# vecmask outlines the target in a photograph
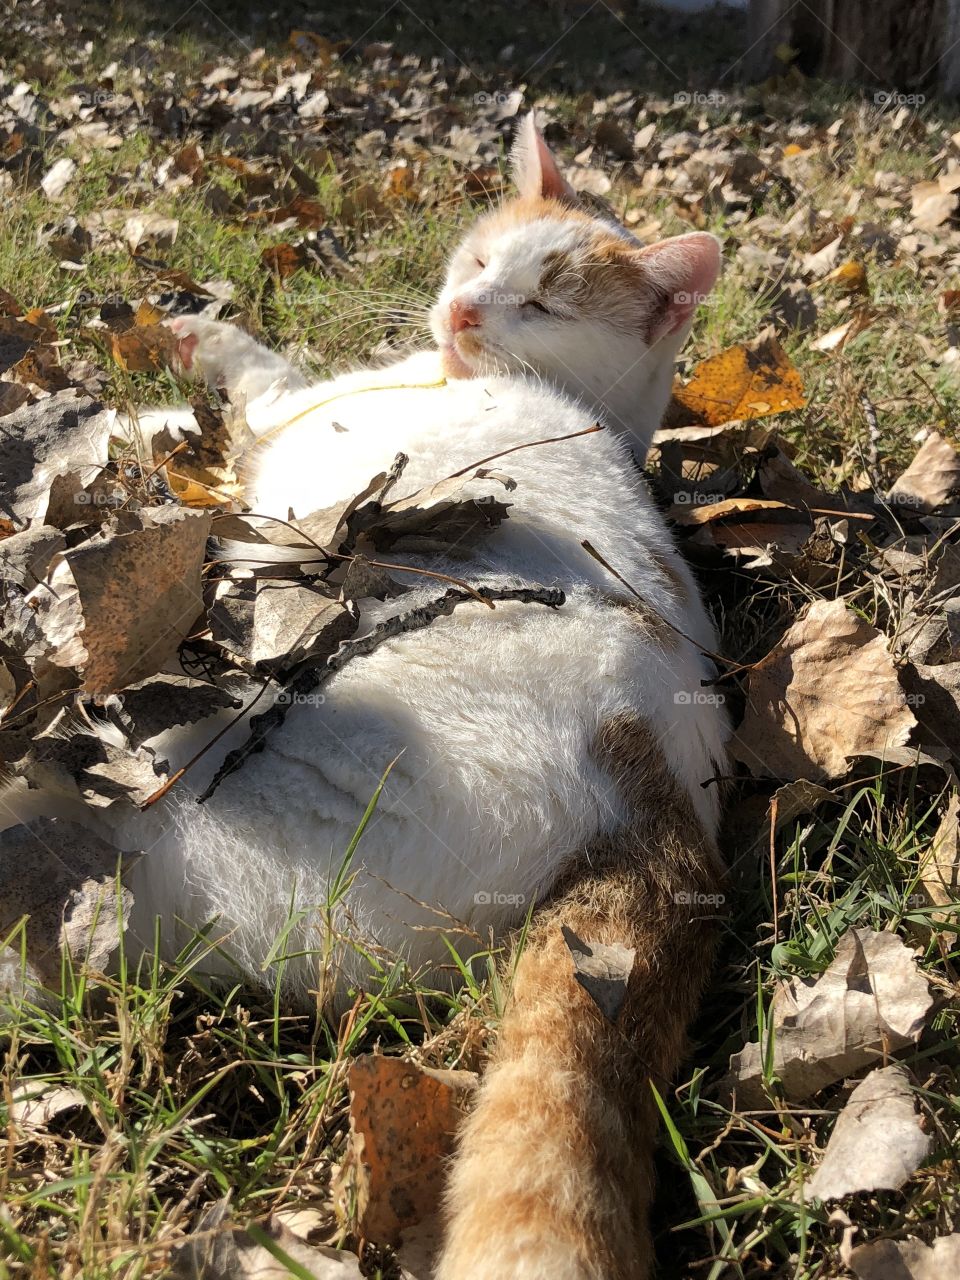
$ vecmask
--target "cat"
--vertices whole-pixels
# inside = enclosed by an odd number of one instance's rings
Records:
[[[716,640],[696,587],[638,473],[630,448],[643,452],[666,404],[675,355],[720,264],[714,239],[694,234],[643,249],[616,225],[581,208],[529,116],[512,156],[519,196],[481,218],[456,250],[432,319],[437,347],[380,370],[355,372],[317,386],[235,328],[193,317],[172,322],[183,365],[245,402],[255,443],[247,460],[252,510],[299,517],[349,498],[402,450],[410,460],[391,496],[399,497],[518,444],[574,436],[512,453],[496,465],[514,480],[507,520],[461,554],[391,554],[409,594],[372,607],[371,622],[436,598],[438,585],[412,571],[427,568],[483,585],[560,585],[567,600],[557,610],[530,603],[470,604],[349,664],[325,686],[322,702],[294,707],[266,745],[199,807],[194,801],[229,748],[248,735],[241,725],[189,772],[165,803],[111,834],[120,847],[152,848],[132,871],[133,933],[149,946],[159,914],[169,944],[175,918],[195,929],[214,919],[225,948],[255,981],[292,914],[283,982],[292,1001],[372,982],[371,957],[402,954],[415,969],[437,971],[450,961],[440,933],[450,918],[502,943],[534,911],[511,965],[512,984],[496,1048],[453,1161],[437,1280],[644,1280],[653,1262],[648,1218],[657,1117],[652,1093],[669,1085],[709,967],[713,906],[723,874],[716,837],[727,725],[717,699],[702,696]],[[634,951],[618,1007],[603,1011],[574,968],[610,945]],[[382,774],[394,764],[351,867],[354,877],[332,910],[335,939],[325,932],[323,910],[345,849]],[[217,728],[208,722],[157,744],[176,768]],[[586,539],[602,553],[619,578],[584,550]],[[175,412],[144,414],[147,431]],[[582,435],[600,417],[605,429]]]

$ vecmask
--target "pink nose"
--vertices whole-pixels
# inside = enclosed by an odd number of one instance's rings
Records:
[[[456,334],[470,327],[479,327],[481,323],[481,315],[479,310],[476,306],[455,298],[450,304],[449,313],[452,332]]]

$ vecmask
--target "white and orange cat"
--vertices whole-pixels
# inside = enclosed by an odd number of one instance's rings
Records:
[[[164,811],[113,837],[131,848],[158,841],[134,871],[135,928],[149,944],[157,914],[172,946],[176,919],[196,928],[215,918],[228,950],[256,981],[292,913],[284,978],[292,999],[316,990],[321,954],[338,990],[370,981],[370,954],[403,954],[419,969],[447,963],[437,910],[504,941],[533,908],[495,1052],[453,1162],[439,1280],[643,1280],[653,1261],[647,1220],[656,1126],[651,1084],[664,1091],[677,1065],[710,961],[709,903],[723,874],[716,846],[717,788],[706,785],[722,768],[727,725],[714,700],[699,696],[715,640],[696,587],[638,474],[630,446],[642,456],[666,406],[676,354],[720,266],[716,240],[696,233],[644,248],[619,227],[581,207],[528,116],[512,157],[519,197],[480,218],[457,249],[431,319],[437,346],[383,370],[354,372],[317,387],[235,328],[195,319],[174,321],[183,362],[245,402],[254,434],[249,501],[255,512],[303,516],[354,494],[401,451],[411,459],[393,495],[398,497],[519,444],[578,433],[600,418],[607,430],[513,453],[499,465],[515,480],[508,520],[461,555],[395,554],[390,559],[490,586],[559,585],[567,602],[556,611],[532,604],[466,605],[419,632],[398,636],[329,681],[321,704],[294,706],[268,742],[201,807],[193,802],[228,749],[249,732],[242,726],[173,791]],[[571,951],[616,943],[636,951],[623,1006],[609,1018],[577,980]],[[323,915],[343,854],[384,769],[397,760],[356,853],[349,885],[334,907],[334,945]],[[435,597],[438,584],[403,574],[411,594],[374,607],[371,622]],[[212,736],[209,723],[164,749],[175,765]],[[582,548],[585,539],[602,552],[638,598]],[[146,427],[177,416],[160,410],[142,416]]]

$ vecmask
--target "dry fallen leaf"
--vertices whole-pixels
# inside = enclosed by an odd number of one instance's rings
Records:
[[[845,1076],[872,1065],[890,1053],[917,1042],[932,1000],[926,980],[918,969],[912,952],[895,934],[850,929],[841,938],[829,968],[815,979],[792,978],[779,985],[771,1004],[773,1047],[772,1073],[780,1079],[784,1095],[790,1102],[802,1101]],[[764,1066],[768,1045],[753,1041],[731,1059],[728,1086],[736,1090],[737,1104],[742,1106],[765,1105]]]
[[[886,499],[892,506],[905,505],[925,513],[930,513],[945,502],[960,489],[960,457],[952,445],[936,432],[931,432],[907,468],[890,489]]]
[[[149,213],[130,216],[126,221],[123,228],[123,238],[132,255],[144,244],[156,249],[170,248],[176,240],[179,228],[179,220]]]
[[[276,1215],[249,1222],[244,1228],[230,1218],[229,1199],[223,1199],[202,1214],[194,1232],[172,1249],[168,1268],[164,1273],[168,1280],[288,1280],[295,1275],[301,1280],[362,1280],[358,1259],[353,1254],[324,1246],[308,1244]]]
[[[665,417],[665,426],[703,425],[714,426],[737,420],[752,419],[804,407],[806,402],[800,375],[773,335],[761,335],[751,343],[735,345],[696,366],[687,385],[674,386],[673,398]]]
[[[876,318],[876,314],[866,307],[862,307],[849,319],[810,342],[810,349],[825,353],[840,352],[851,341],[872,324]]]
[[[818,282],[818,286],[835,285],[845,292],[868,294],[869,290],[866,268],[862,262],[854,260],[848,260],[832,270]]]
[[[634,966],[636,951],[621,944],[605,944],[583,940],[567,926],[562,926],[562,933],[573,962],[574,977],[609,1021],[615,1022],[626,998],[629,981]]]
[[[82,1091],[72,1087],[58,1087],[42,1081],[20,1083],[14,1089],[8,1116],[21,1132],[28,1134],[44,1133],[52,1119],[64,1112],[83,1106],[86,1100]]]
[[[40,626],[49,647],[48,659],[58,666],[79,668],[85,692],[105,695],[155,673],[175,652],[202,611],[201,568],[211,521],[210,513],[167,506],[117,514],[95,536],[55,557],[46,581],[31,594]]]
[[[122,369],[129,372],[149,372],[172,366],[175,360],[177,346],[175,337],[167,326],[155,322],[144,325],[137,324],[119,333],[110,333],[111,351],[113,358]]]
[[[669,516],[678,523],[698,527],[698,532],[686,545],[716,548],[741,560],[746,568],[759,568],[784,563],[799,553],[813,532],[813,521],[808,513],[783,502],[753,498],[734,498],[711,504],[693,505],[680,504],[670,509]]]
[[[30,405],[25,405],[0,419],[0,448],[4,460],[0,473],[0,517],[10,518],[19,529],[34,523],[50,523],[48,516],[54,508],[65,511],[106,463],[108,443],[113,414],[70,388]],[[51,486],[59,479],[57,503],[51,502]]]
[[[881,1239],[861,1245],[851,1251],[846,1263],[859,1280],[955,1280],[960,1273],[960,1232],[937,1238],[931,1246],[918,1239],[901,1240]]]
[[[935,230],[948,220],[956,210],[958,198],[956,192],[945,188],[938,181],[922,181],[914,185],[911,191],[911,217],[915,226],[920,229],[930,231]]]
[[[353,1061],[349,1071],[350,1105],[350,1143],[339,1177],[342,1202],[355,1204],[357,1234],[380,1244],[397,1244],[404,1229],[435,1215],[442,1199],[448,1163],[465,1098],[476,1086],[476,1076],[464,1071],[430,1071],[402,1059],[368,1054]]]
[[[914,1096],[905,1070],[897,1064],[873,1070],[853,1091],[839,1116],[819,1165],[805,1187],[808,1196],[822,1200],[837,1199],[863,1191],[898,1190],[916,1170],[929,1153],[933,1141],[920,1127]]]
[[[819,781],[847,774],[851,757],[866,756],[882,759],[886,750],[905,745],[916,722],[907,702],[884,637],[840,601],[814,601],[773,650],[750,670],[745,717],[732,739],[731,753],[748,766],[753,776]]]
[[[125,923],[134,899],[125,887],[117,893],[116,875],[119,864],[129,859],[89,830],[65,819],[45,818],[0,832],[0,936],[6,936],[22,917],[27,916],[27,956],[46,982],[59,979],[62,952],[68,951],[78,963],[85,960],[91,972],[102,971],[119,942],[121,924]]]
[[[275,579],[257,580],[247,578],[237,581],[225,580],[209,613],[210,627],[214,638],[224,649],[268,670],[289,669],[308,657],[319,658],[334,653],[340,642],[356,632],[357,614],[316,586],[297,579]]]

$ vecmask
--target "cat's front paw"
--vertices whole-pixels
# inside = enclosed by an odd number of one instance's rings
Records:
[[[249,353],[251,340],[247,334],[231,325],[193,315],[174,318],[165,322],[176,338],[177,357],[184,373],[203,378],[211,386],[226,386],[232,366],[242,367],[243,360]]]

